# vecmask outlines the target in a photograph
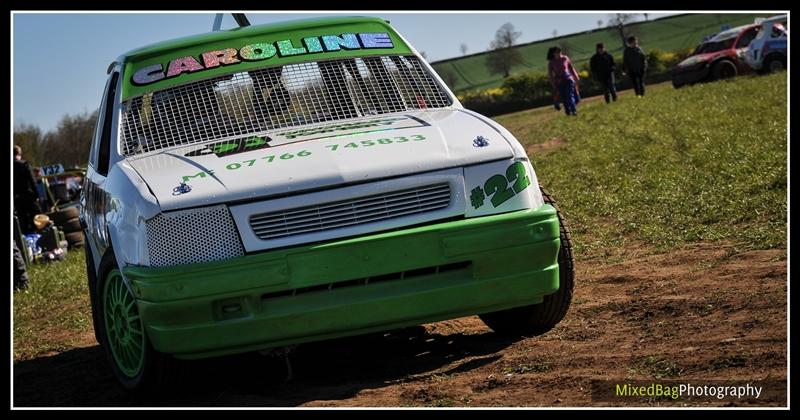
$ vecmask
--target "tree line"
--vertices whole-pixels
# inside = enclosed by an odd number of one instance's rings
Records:
[[[87,112],[72,115],[68,114],[61,118],[54,129],[45,132],[37,125],[24,123],[16,124],[14,128],[13,142],[22,148],[23,158],[35,166],[40,166],[61,163],[66,168],[86,165],[98,115],[98,110]]]
[[[490,73],[500,75],[504,78],[510,77],[513,68],[524,63],[522,53],[515,46],[523,32],[517,31],[513,24],[507,22],[497,30],[494,38],[490,43],[485,60],[485,64]],[[645,21],[649,20],[648,14],[617,13],[610,15],[605,25],[609,28],[615,28],[618,32],[623,47],[628,36],[635,35],[635,30],[629,24],[639,20],[639,15],[643,16]],[[457,75],[447,70],[439,72],[443,80],[451,87],[456,83]],[[567,41],[561,40],[557,44],[565,54],[569,55],[570,47]],[[467,44],[460,44],[460,50],[463,56],[467,51]],[[554,38],[558,36],[558,30],[554,29],[552,33]],[[603,28],[603,20],[598,20],[598,27]]]

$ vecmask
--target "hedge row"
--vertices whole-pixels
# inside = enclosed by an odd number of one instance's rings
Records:
[[[509,76],[500,88],[471,91],[459,95],[459,99],[465,107],[485,115],[494,116],[541,106],[552,105],[553,101],[553,91],[546,73],[541,71],[530,71]],[[648,64],[648,71],[646,75],[646,83],[658,83],[671,79],[671,69],[681,61],[690,55],[693,50],[687,49],[672,51],[665,51],[653,49],[646,53]],[[589,75],[589,61],[581,63],[575,63],[581,77],[579,85],[581,96],[588,97],[602,94],[601,85]],[[624,90],[633,88],[629,78],[621,75],[622,57],[614,57],[617,64],[616,79],[617,90]]]

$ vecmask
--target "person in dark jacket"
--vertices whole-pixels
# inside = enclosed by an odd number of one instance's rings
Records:
[[[632,36],[627,39],[628,46],[625,48],[623,56],[623,71],[631,78],[637,97],[643,97],[645,92],[644,78],[647,68],[647,64],[645,54],[638,44],[638,39]]]
[[[36,229],[32,221],[36,215],[42,212],[39,206],[37,187],[30,164],[22,158],[22,151],[20,147],[15,144],[13,156],[14,158],[13,175],[14,213],[19,217],[21,228],[24,233],[34,232]]]
[[[553,104],[556,111],[561,111],[561,102],[559,93],[557,88],[554,87],[552,95],[553,99]],[[547,52],[546,59],[549,67],[550,62],[554,57],[554,53],[555,47],[550,47]]]
[[[614,71],[616,66],[612,55],[605,51],[603,42],[596,45],[596,54],[591,57],[590,64],[590,69],[594,78],[602,86],[606,103],[617,100]]]

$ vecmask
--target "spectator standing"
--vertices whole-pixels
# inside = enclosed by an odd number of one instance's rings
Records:
[[[41,179],[41,172],[40,168],[34,168],[33,170],[34,174],[34,178],[36,181],[37,190],[38,198],[39,205],[42,210],[48,207],[47,202],[47,193],[45,187],[45,181]]]
[[[12,240],[14,269],[13,273],[14,291],[29,289],[29,278],[27,272],[26,265],[20,249],[17,246],[16,241]]]
[[[616,66],[612,55],[605,51],[603,42],[596,45],[596,54],[593,55],[590,61],[590,68],[592,75],[602,87],[606,104],[617,100],[614,74]]]
[[[567,115],[577,116],[576,104],[577,90],[577,83],[579,80],[579,76],[569,58],[563,54],[560,47],[553,47],[553,57],[548,64],[548,76],[551,84],[558,92]]]
[[[552,95],[553,99],[553,104],[556,111],[561,111],[561,103],[560,96],[558,92],[558,88],[554,86]],[[549,64],[552,59],[553,61],[555,47],[550,47],[547,52],[546,61],[547,59],[548,67],[549,69]]]
[[[42,212],[40,208],[36,183],[30,164],[22,158],[22,151],[20,147],[15,144],[13,153],[14,159],[13,177],[14,211],[19,217],[21,228],[24,233],[32,232],[36,230],[33,222],[35,215]]]
[[[643,97],[645,92],[644,78],[647,68],[646,56],[643,51],[639,46],[638,41],[636,37],[631,36],[627,40],[627,46],[624,51],[623,58],[623,71],[630,77],[634,87],[635,93],[639,98]]]

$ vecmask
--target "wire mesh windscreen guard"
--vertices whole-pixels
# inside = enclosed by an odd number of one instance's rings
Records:
[[[450,97],[415,56],[377,56],[372,57],[321,61],[263,68],[208,79],[138,96],[123,103],[120,135],[123,154],[128,156],[175,146],[261,133],[276,129],[403,111],[447,107],[453,103]]]

